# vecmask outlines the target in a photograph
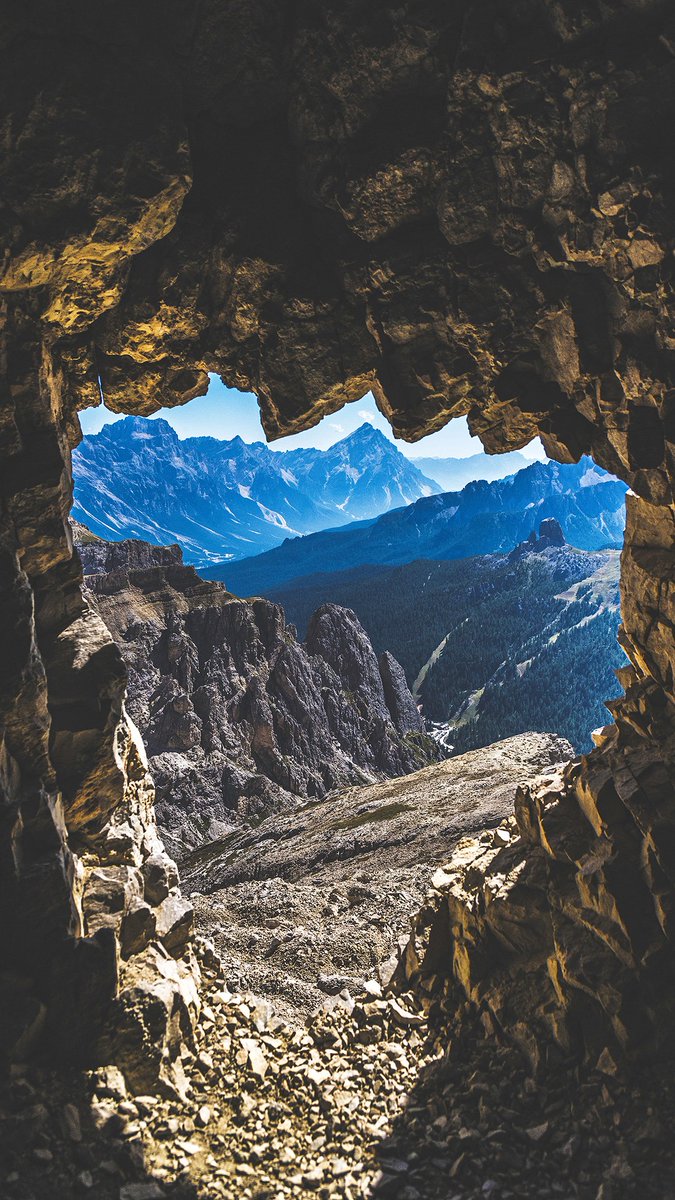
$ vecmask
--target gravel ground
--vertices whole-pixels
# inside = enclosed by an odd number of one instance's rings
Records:
[[[406,776],[363,787],[346,789],[291,814],[275,816],[194,852],[182,866],[183,888],[192,896],[198,927],[214,940],[233,987],[270,999],[279,1015],[300,1022],[343,987],[357,988],[373,975],[387,981],[400,940],[407,940],[411,916],[421,906],[435,868],[445,861],[461,836],[494,826],[512,812],[516,786],[574,756],[571,745],[555,735],[528,732]]]
[[[382,998],[374,980],[356,1002],[346,997],[298,1030],[271,1015],[268,1005],[230,994],[221,968],[206,947],[202,1019],[194,1052],[184,1056],[188,1083],[185,1098],[127,1097],[121,1075],[114,1069],[64,1077],[38,1070],[16,1070],[0,1091],[0,1195],[7,1200],[69,1200],[85,1195],[107,1200],[277,1200],[317,1196],[323,1200],[392,1197],[402,1200],[519,1200],[548,1196],[584,1200],[667,1200],[675,1195],[673,1120],[675,1105],[672,1064],[651,1064],[633,1076],[622,1075],[606,1052],[596,1068],[585,1074],[563,1064],[548,1070],[545,1082],[532,1080],[517,1052],[469,1027],[456,1042],[415,1009],[413,997]]]
[[[279,1200],[316,1196],[323,1200],[485,1200],[675,1200],[675,1074],[672,1062],[616,1064],[606,1050],[590,1070],[551,1060],[540,1080],[532,1078],[518,1052],[465,1021],[460,1032],[420,1009],[414,995],[390,996],[382,986],[389,954],[428,887],[433,870],[461,834],[498,821],[511,807],[516,782],[559,758],[560,743],[543,735],[526,735],[407,778],[342,794],[293,818],[277,818],[256,841],[251,830],[237,845],[202,858],[193,871],[198,915],[217,935],[223,959],[208,940],[196,941],[203,968],[202,1012],[194,1046],[184,1049],[185,1089],[181,1096],[130,1096],[116,1068],[79,1073],[16,1066],[0,1085],[0,1200]],[[252,995],[242,989],[260,983]]]

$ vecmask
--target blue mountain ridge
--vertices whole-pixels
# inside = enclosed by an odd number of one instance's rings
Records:
[[[229,589],[242,596],[264,593],[290,581],[321,572],[341,571],[364,564],[401,564],[423,558],[443,560],[506,552],[525,539],[547,517],[557,518],[570,545],[589,550],[620,547],[623,541],[626,485],[601,470],[586,457],[576,464],[537,461],[509,478],[493,482],[473,481],[461,490],[423,498],[408,506],[344,529],[327,530],[298,539],[289,539],[272,551],[231,566],[206,569],[207,576],[225,581]]]
[[[315,450],[272,451],[264,442],[248,444],[238,437],[224,441],[208,437],[180,439],[166,420],[129,417],[104,427],[99,434],[86,436],[73,455],[75,485],[73,517],[107,540],[137,537],[157,544],[180,543],[187,561],[196,565],[236,560],[274,547],[287,538],[372,517],[441,491],[440,485],[421,472],[380,432],[367,423],[325,451]]]

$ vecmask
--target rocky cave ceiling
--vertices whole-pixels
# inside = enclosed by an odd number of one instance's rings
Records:
[[[288,5],[269,3],[74,6],[66,29],[60,11],[29,3],[5,29],[4,110],[12,113],[2,175],[6,239],[3,292],[26,303],[65,372],[71,404],[97,403],[99,375],[109,407],[144,413],[204,392],[207,371],[219,371],[229,384],[258,392],[269,437],[296,430],[372,388],[398,434],[412,439],[463,413],[490,451],[518,446],[540,430],[549,453],[564,458],[587,450],[653,500],[667,498],[666,442],[673,419],[664,396],[669,370],[668,304],[671,270],[675,33],[669,4],[631,0],[568,6],[549,0],[523,2]]]
[[[123,716],[124,675],[116,651],[86,609],[66,520],[71,491],[70,450],[80,435],[75,412],[101,399],[116,411],[148,413],[203,393],[212,370],[232,386],[256,391],[270,438],[305,427],[371,388],[398,435],[413,440],[463,413],[490,452],[521,446],[539,432],[549,455],[568,461],[586,452],[633,487],[623,571],[624,641],[631,663],[605,744],[568,786],[567,806],[604,847],[597,891],[580,884],[564,920],[578,923],[579,946],[599,928],[612,990],[598,1001],[606,1013],[633,974],[666,955],[673,883],[673,496],[674,439],[672,287],[675,166],[675,13],[663,0],[464,0],[377,5],[359,0],[319,5],[275,0],[50,5],[28,0],[2,15],[2,372],[0,410],[3,669],[0,702],[4,872],[2,954],[21,967],[56,1026],[86,978],[90,1023],[122,986],[110,943],[83,938],[81,849],[121,862],[115,814],[125,811],[133,871],[157,854],[141,757]],[[548,923],[557,1005],[584,990],[591,955],[572,963]],[[538,885],[551,909],[560,912],[558,871],[576,880],[573,852],[554,849],[534,817],[529,838],[555,860],[554,880]],[[53,950],[54,930],[70,939],[62,957]],[[611,1011],[616,1037],[627,1026]],[[617,893],[617,860],[625,882]]]

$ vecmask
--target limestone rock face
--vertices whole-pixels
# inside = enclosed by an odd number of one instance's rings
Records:
[[[209,370],[258,394],[268,436],[299,430],[371,389],[398,433],[412,440],[463,413],[490,452],[519,448],[538,432],[549,455],[568,462],[586,452],[632,487],[624,568],[625,697],[615,705],[615,723],[556,809],[599,841],[573,887],[584,890],[583,944],[559,938],[552,975],[595,997],[620,964],[622,993],[638,1012],[659,1007],[656,964],[667,981],[673,964],[669,918],[675,875],[673,576],[672,232],[674,216],[670,135],[675,117],[675,16],[662,0],[590,0],[581,8],[542,1],[403,4],[386,10],[365,0],[294,6],[152,3],[76,6],[72,23],[45,0],[28,0],[2,16],[2,110],[8,115],[0,174],[2,195],[0,456],[0,793],[2,797],[0,925],[3,963],[57,1028],[65,994],[90,995],[96,1020],[116,988],[110,929],[85,938],[78,908],[84,845],[99,845],[131,787],[121,659],[88,612],[67,521],[78,410],[105,401],[115,410],[148,413],[205,392]],[[533,964],[547,961],[551,913],[563,906],[572,867],[524,852],[527,870],[539,870],[541,915],[529,910]],[[616,1027],[605,991],[595,1012],[601,1025]],[[565,1024],[564,988],[555,983],[550,1004]],[[536,989],[524,988],[519,1020],[538,1002]],[[136,855],[146,809],[124,851]],[[197,729],[186,712],[182,740],[192,742]],[[142,953],[151,975],[165,960]]]
[[[157,795],[157,814],[163,838],[177,858],[204,841],[220,837],[242,821],[291,807],[308,798],[320,798],[333,788],[406,773],[437,759],[438,752],[423,726],[399,664],[389,655],[379,664],[367,636],[352,611],[326,604],[316,614],[305,649],[285,622],[282,608],[266,600],[242,601],[230,595],[221,584],[203,581],[192,567],[184,566],[179,547],[157,547],[133,540],[112,544],[94,542],[75,531],[92,602],[119,647],[128,671],[128,711],[145,739]]]
[[[379,669],[382,680],[386,704],[393,717],[396,728],[401,732],[420,733],[424,728],[424,722],[408,687],[402,666],[389,651],[385,651],[379,658]]]
[[[558,521],[554,518],[548,518],[541,522],[539,533],[540,539],[544,539],[549,546],[560,546],[565,544],[565,539],[563,531]]]
[[[92,535],[86,527],[76,522],[72,522],[74,538],[85,576],[108,574],[117,571],[126,572],[130,570],[148,570],[155,567],[182,566],[182,552],[179,545],[159,546],[135,539],[128,539],[118,542],[108,542]]]

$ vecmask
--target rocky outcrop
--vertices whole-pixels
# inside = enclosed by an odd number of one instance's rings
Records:
[[[78,409],[105,401],[114,409],[144,414],[204,392],[209,371],[258,394],[268,435],[296,431],[371,389],[398,433],[412,440],[463,413],[490,452],[518,448],[539,432],[548,454],[566,462],[585,452],[633,488],[623,572],[624,641],[630,660],[612,730],[563,796],[560,818],[591,832],[596,853],[578,869],[585,941],[556,953],[555,979],[574,955],[577,992],[592,996],[599,1021],[613,1030],[617,1013],[599,1001],[599,978],[621,970],[621,994],[633,1000],[634,1027],[665,1004],[673,962],[669,920],[675,879],[673,588],[672,232],[674,211],[669,137],[675,113],[675,24],[671,5],[654,0],[562,6],[548,0],[413,4],[386,10],[363,1],[315,6],[132,4],[78,6],[71,21],[45,0],[30,0],[3,15],[5,143],[2,164],[2,391],[0,397],[0,662],[1,841],[3,966],[47,1012],[56,1039],[64,1026],[65,976],[100,1018],[102,996],[114,993],[109,955],[83,937],[77,914],[82,838],[99,839],[131,788],[120,657],[87,608],[66,522]],[[575,867],[556,863],[541,885],[545,913],[553,912]],[[547,920],[531,929],[543,961],[550,945]],[[551,1002],[563,1025],[568,1008],[563,988],[553,988]],[[535,987],[524,992],[519,1018],[539,1003]]]
[[[397,729],[404,733],[421,733],[424,729],[424,721],[407,684],[403,668],[389,651],[385,651],[379,658],[379,669],[382,680],[385,702]]]
[[[183,562],[179,547],[155,547],[142,542],[103,543],[77,533],[88,590],[94,605],[121,650],[128,672],[128,711],[144,737],[157,794],[157,815],[164,840],[178,859],[194,846],[223,835],[239,822],[325,796],[330,789],[411,771],[439,757],[433,741],[427,736],[400,667],[390,655],[379,664],[367,636],[352,611],[326,604],[317,613],[305,648],[298,642],[280,607],[265,600],[242,601],[230,595],[220,583],[208,583]]]
[[[42,596],[41,658],[35,641],[0,748],[2,820],[7,840],[0,878],[3,969],[0,978],[0,1059],[23,1059],[47,1040],[58,1054],[77,1064],[114,1059],[123,1067],[131,1086],[160,1088],[174,1095],[182,1091],[184,1080],[179,1057],[199,1010],[197,965],[191,951],[192,907],[179,893],[177,868],[165,851],[156,829],[153,789],[143,743],[124,706],[126,676],[123,661],[102,620],[73,585],[67,624],[53,595]],[[3,627],[10,653],[20,655],[31,616],[26,575],[17,574],[17,592],[5,594],[6,617],[13,619],[12,600],[24,596],[24,625]],[[32,739],[34,761],[20,763],[13,751],[21,740]],[[31,725],[30,695],[40,704],[41,725]],[[51,765],[42,785],[38,773]]]
[[[178,545],[157,546],[137,539],[125,539],[121,541],[109,542],[95,535],[84,525],[71,519],[74,540],[85,576],[108,574],[121,571],[122,575],[131,570],[149,570],[156,567],[175,567],[182,564],[182,552]]]
[[[627,544],[623,554],[622,594],[624,621],[620,637],[632,664],[618,672],[626,696],[610,704],[617,723],[593,734],[599,749],[543,785],[521,788],[500,842],[488,848],[478,840],[463,842],[445,866],[435,894],[418,916],[412,939],[402,959],[402,976],[436,999],[442,999],[456,1016],[459,996],[483,1013],[489,1028],[516,1038],[536,1066],[552,1046],[591,1060],[609,1046],[615,1055],[670,1047],[673,1000],[669,904],[670,885],[669,814],[673,801],[672,696],[660,697],[655,678],[672,660],[672,603],[669,584],[674,541],[671,515],[666,509],[652,508],[646,524],[644,502],[628,497]],[[642,572],[647,564],[662,580],[661,613],[654,589],[625,586],[634,571]],[[645,608],[634,600],[642,594],[650,608],[649,635]]]
[[[539,525],[539,536],[534,529],[528,539],[518,544],[509,555],[509,560],[514,561],[531,553],[539,553],[554,547],[561,547],[566,545],[566,540],[559,522],[553,518],[547,518]]]

